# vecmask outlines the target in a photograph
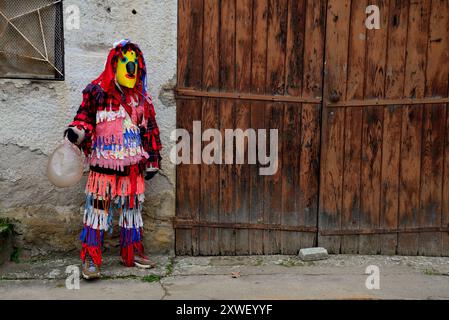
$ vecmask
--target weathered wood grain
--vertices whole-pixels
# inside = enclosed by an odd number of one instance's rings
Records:
[[[178,100],[177,126],[191,131],[193,120],[202,120],[203,128],[229,129],[279,129],[279,171],[273,176],[259,176],[260,165],[182,165],[177,168],[177,217],[205,222],[246,223],[312,227],[318,225],[322,231],[349,231],[355,234],[318,236],[318,244],[327,247],[330,253],[361,253],[449,255],[449,235],[439,232],[392,233],[356,235],[358,229],[388,230],[447,226],[449,222],[449,171],[448,135],[449,115],[445,104],[401,104],[399,99],[448,97],[449,51],[449,4],[447,0],[377,0],[373,2],[342,0],[317,1],[307,0],[180,0],[178,24],[178,87],[212,92],[247,93],[315,99],[323,97],[323,113],[320,105],[292,102],[250,101],[220,97],[184,98]],[[245,254],[296,253],[299,248],[317,244],[317,234],[275,230],[254,230],[208,227],[203,226],[176,230],[176,253],[181,254]],[[398,105],[349,106],[337,108],[326,107],[334,99],[346,102],[377,99],[398,99]],[[367,30],[364,24],[365,8],[369,4],[378,5],[381,11],[381,30]],[[249,145],[245,142],[245,154]]]
[[[231,0],[222,0],[221,5],[220,32],[220,68],[220,90],[225,91],[231,91],[235,90],[235,69],[236,57],[235,52],[236,42],[235,44],[236,34],[235,14],[236,12],[235,1]],[[220,196],[219,200],[220,212],[220,222],[235,222],[235,204],[234,200],[235,194],[235,166],[227,163],[233,163],[234,152],[230,155],[225,155],[225,146],[223,145],[223,151],[225,164],[220,167],[219,180],[220,178]],[[223,137],[225,137],[225,130],[234,128],[235,115],[234,111],[235,107],[235,102],[231,100],[219,100],[220,123],[220,130]],[[219,246],[221,255],[231,255],[235,254],[235,229],[219,229]]]
[[[342,224],[341,226],[343,230],[357,230],[360,226],[361,202],[361,173],[362,139],[363,109],[356,107],[352,108],[347,108],[345,112],[344,148],[342,216]],[[367,1],[352,1],[351,6],[350,33],[348,48],[348,58],[347,87],[346,100],[357,99],[363,99],[364,95],[365,63],[366,45],[366,28],[364,24],[366,18],[365,9],[367,5]],[[359,247],[359,235],[348,235],[341,238],[341,251],[344,253],[358,253]]]
[[[267,65],[266,92],[273,95],[284,95],[285,91],[285,70],[287,38],[287,6],[288,4],[286,0],[268,0],[268,24],[267,47]],[[279,161],[278,171],[273,175],[264,176],[265,187],[264,194],[264,212],[265,220],[276,224],[281,222],[282,210],[282,184],[281,180],[282,170],[282,161]],[[279,144],[278,153],[282,152],[283,129],[282,122],[284,111],[284,103],[267,103],[265,107],[265,127],[268,133],[272,129],[277,129],[279,133]],[[267,254],[273,254],[280,253],[281,249],[281,232],[276,230],[264,231],[264,252]],[[267,138],[267,150],[269,150],[269,141]],[[268,152],[275,152],[271,150]]]
[[[360,226],[363,228],[375,228],[380,225],[381,182],[383,137],[383,113],[384,107],[380,106],[372,106],[363,109],[362,158],[361,181],[361,207]],[[367,30],[367,45],[365,73],[365,99],[382,98],[385,96],[385,83],[388,27],[388,14],[389,10],[388,1],[379,0],[369,3],[378,6],[381,13],[380,25],[380,29]],[[361,235],[359,241],[359,252],[366,254],[376,254],[380,252],[380,244],[378,235]]]
[[[331,110],[324,107],[322,124],[323,136],[321,150],[319,227],[323,230],[337,230],[341,228],[343,170],[344,130],[344,110]],[[324,106],[334,96],[345,97],[347,85],[345,81],[348,59],[349,23],[350,19],[351,1],[329,0],[327,8],[327,27],[325,60],[326,64],[325,69]],[[341,245],[341,236],[319,236],[318,244],[327,248],[330,253],[339,253]]]
[[[299,185],[299,210],[302,224],[304,218],[304,225],[310,227],[314,227],[318,225],[319,172],[320,160],[319,161],[321,132],[321,111],[322,105],[303,104],[301,115],[301,147],[299,171],[300,171]],[[302,94],[304,98],[322,97],[323,89],[324,47],[326,15],[326,1],[313,1],[309,0],[306,4],[305,39],[303,64],[304,62],[303,87]],[[301,234],[301,248],[317,246],[317,234],[311,233]]]
[[[432,105],[425,107],[423,118],[423,137],[421,183],[421,207],[420,226],[448,226],[444,218],[447,213],[444,206],[444,169],[447,125],[446,123],[447,105]],[[444,97],[448,96],[449,68],[448,60],[449,56],[449,1],[442,1],[432,0],[431,7],[427,45],[426,92],[426,96],[437,97]],[[448,255],[447,248],[447,239],[449,238],[447,233],[425,233],[420,235],[419,242],[419,253],[425,255]]]
[[[423,105],[416,105],[414,106],[406,106],[403,111],[401,153],[400,186],[399,213],[399,227],[404,227],[409,228],[419,226],[420,202],[420,181],[421,161]],[[425,94],[425,78],[427,55],[427,37],[429,22],[430,1],[426,1],[410,2],[409,15],[406,69],[404,83],[404,97],[422,98]],[[416,255],[418,251],[419,234],[415,233],[398,235],[398,254]]]
[[[216,90],[219,86],[219,3],[216,1],[204,1],[203,52],[204,56],[202,69],[203,85],[203,91]],[[219,181],[217,178],[219,175],[219,164],[201,164],[201,194],[199,206],[200,206],[200,221],[218,222],[220,212],[219,201]],[[212,255],[218,253],[218,229],[214,228],[205,228],[199,228],[199,255]],[[208,129],[216,129],[219,123],[219,117],[218,100],[203,98],[201,116],[203,132]],[[203,148],[209,142],[203,142]]]
[[[286,104],[284,108],[283,123],[283,147],[281,163],[282,163],[282,208],[281,223],[287,225],[304,225],[304,214],[300,211],[299,204],[300,200],[299,185],[300,167],[300,157],[302,149],[298,137],[301,133],[301,105],[297,104]],[[286,59],[285,66],[285,94],[295,96],[301,96],[302,90],[302,82],[303,66],[306,11],[306,0],[300,0],[298,1],[289,1],[288,6],[287,31]],[[290,232],[281,232],[281,252],[284,254],[297,254],[301,246],[301,234]]]
[[[178,82],[186,87],[192,87],[201,88],[202,84],[202,63],[203,11],[203,0],[182,0],[178,2],[180,18],[178,28],[180,40],[178,49],[180,53],[178,56]],[[200,169],[199,165],[190,165],[185,164],[177,166],[177,181],[184,181],[184,184],[177,184],[176,199],[177,216],[181,217],[198,219],[200,210],[199,204],[200,194]],[[185,129],[192,133],[193,121],[201,119],[201,99],[193,99],[191,100],[182,100],[178,102],[177,115],[177,128]],[[175,234],[176,242],[176,252],[180,255],[189,255],[197,252],[198,244],[198,235],[196,230],[188,229],[177,229]]]
[[[236,90],[239,92],[250,92],[251,88],[251,59],[252,39],[252,0],[236,1]],[[236,164],[235,169],[235,211],[237,223],[248,223],[250,220],[250,165],[248,165],[248,141],[246,138],[243,152],[245,156],[245,164]],[[251,125],[251,103],[239,100],[236,104],[235,115],[235,127],[245,132]],[[246,255],[250,253],[249,236],[249,230],[236,230],[236,255]]]
[[[402,112],[403,106],[387,106],[384,110],[383,135],[382,166],[380,227],[388,229],[395,229],[398,227],[399,197],[399,183],[401,140]],[[392,99],[402,98],[403,93],[406,62],[406,51],[409,2],[409,0],[390,2],[388,29],[388,45],[386,75],[385,90],[385,96]],[[396,254],[397,246],[397,234],[380,236],[382,254]]]

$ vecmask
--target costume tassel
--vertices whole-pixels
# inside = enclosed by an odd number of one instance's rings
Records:
[[[121,227],[120,238],[121,254],[122,260],[125,266],[130,267],[134,266],[134,260],[135,252],[140,255],[143,254],[143,246],[141,242],[142,238],[142,228],[131,228],[129,229]]]
[[[102,262],[102,252],[101,248],[103,244],[104,238],[104,232],[101,230],[96,230],[86,225],[85,225],[80,235],[80,239],[82,243],[81,258],[84,264],[87,254],[91,257],[95,265],[101,266]]]

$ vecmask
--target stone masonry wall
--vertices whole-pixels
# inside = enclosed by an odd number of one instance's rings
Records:
[[[55,82],[0,79],[0,106],[2,123],[0,127],[0,219],[5,218],[13,220],[17,234],[15,241],[23,258],[55,253],[77,253],[79,248],[78,235],[81,229],[86,177],[75,188],[57,189],[50,184],[45,176],[48,157],[61,142],[64,130],[75,114],[82,99],[81,90],[102,72],[109,48],[116,41],[127,37],[139,44],[145,56],[148,70],[150,91],[154,101],[163,144],[163,172],[147,184],[144,218],[146,235],[145,240],[146,249],[151,253],[168,253],[174,250],[174,235],[171,220],[175,213],[175,169],[168,159],[170,147],[169,134],[175,127],[176,109],[172,90],[175,85],[176,65],[177,0],[88,0],[64,0],[64,7],[75,4],[80,10],[80,30],[65,30],[65,82]],[[116,232],[106,243],[112,251],[117,251],[118,240]]]

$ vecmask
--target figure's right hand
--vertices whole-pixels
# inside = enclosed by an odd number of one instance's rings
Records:
[[[66,138],[72,143],[77,145],[81,144],[84,139],[84,132],[81,130],[77,128],[73,127],[69,127],[64,133],[64,137],[68,137]]]

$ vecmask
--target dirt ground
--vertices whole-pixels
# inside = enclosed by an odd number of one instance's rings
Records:
[[[0,267],[0,299],[194,299],[224,299],[229,300],[252,299],[449,299],[449,258],[434,257],[362,256],[348,255],[331,255],[326,261],[304,262],[293,256],[206,257],[175,257],[161,256],[153,257],[157,262],[157,268],[150,270],[122,267],[116,257],[106,257],[102,270],[103,278],[93,282],[79,281],[79,290],[74,284],[73,280],[77,273],[65,273],[75,269],[66,267],[79,265],[77,258],[55,258],[51,260],[39,260],[22,263],[9,263]],[[379,289],[368,289],[366,283],[369,276],[366,272],[368,266],[377,266],[380,274]],[[72,289],[67,289],[66,282]]]

